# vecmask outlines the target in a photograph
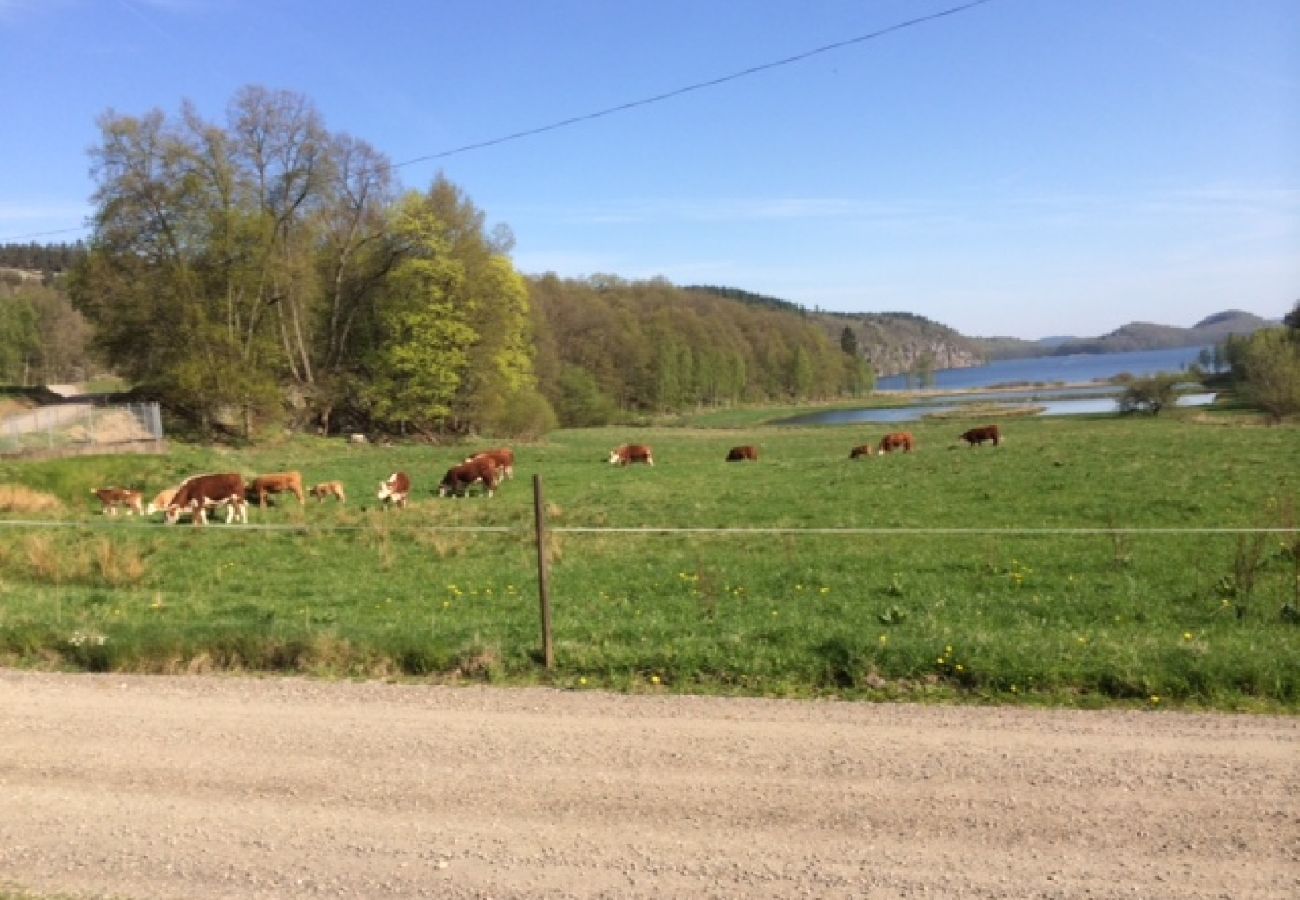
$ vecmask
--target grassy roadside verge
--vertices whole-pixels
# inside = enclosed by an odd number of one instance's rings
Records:
[[[520,476],[493,499],[441,500],[430,493],[439,475],[465,448],[350,448],[337,441],[298,441],[235,452],[186,447],[158,459],[99,458],[4,465],[0,481],[53,493],[65,507],[46,516],[83,525],[0,530],[0,660],[8,664],[158,672],[223,670],[307,672],[326,676],[400,677],[787,696],[824,696],[1295,710],[1300,701],[1300,626],[1290,616],[1298,587],[1295,539],[1286,535],[1133,533],[1103,529],[1295,525],[1300,433],[1184,419],[1023,420],[1009,424],[1003,448],[956,448],[963,422],[917,423],[918,453],[849,462],[848,447],[878,437],[879,428],[566,430],[518,450]],[[300,468],[309,482],[339,477],[350,489],[348,506],[286,503],[253,514],[255,521],[293,527],[270,533],[232,527],[169,528],[95,516],[87,489],[106,483],[135,483],[152,492],[187,471],[233,469],[250,473]],[[539,671],[529,473],[543,473],[553,527],[647,526],[881,529],[864,533],[556,533],[553,578],[558,667],[552,676]],[[401,514],[376,510],[373,487],[398,467],[416,480],[415,503]],[[619,469],[601,461],[610,446],[628,439],[654,444],[657,466]],[[758,464],[725,464],[725,449],[736,442],[760,445]],[[1095,528],[1097,533],[1008,533],[1018,529]],[[509,528],[484,534],[448,530],[466,525]],[[889,531],[993,528],[988,532]]]

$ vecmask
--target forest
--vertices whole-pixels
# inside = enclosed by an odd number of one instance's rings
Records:
[[[266,428],[438,435],[477,432],[529,435],[563,424],[599,424],[711,404],[838,397],[870,391],[873,373],[861,354],[847,352],[792,304],[758,304],[660,281],[632,282],[601,275],[578,281],[516,271],[508,226],[490,226],[466,192],[440,175],[420,190],[402,186],[389,159],[361,139],[328,130],[310,100],[298,94],[250,86],[237,91],[222,122],[205,120],[188,102],[177,113],[103,114],[91,156],[94,182],[92,233],[84,245],[6,245],[0,263],[0,380],[23,384],[84,378],[95,366],[113,372],[202,434],[253,435]]]

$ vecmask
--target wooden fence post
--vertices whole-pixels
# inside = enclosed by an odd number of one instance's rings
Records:
[[[545,520],[545,511],[542,481],[540,474],[534,474],[533,478],[538,575],[538,586],[542,635],[542,645],[544,665],[547,670],[552,670],[555,664],[549,586],[549,558]]]

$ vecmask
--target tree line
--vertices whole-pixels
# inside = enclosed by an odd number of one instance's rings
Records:
[[[91,155],[95,185],[92,233],[66,277],[66,294],[90,327],[93,348],[106,365],[203,432],[251,435],[269,423],[319,431],[361,430],[432,435],[472,431],[529,434],[563,424],[597,424],[631,414],[677,411],[691,405],[780,398],[805,399],[868,391],[871,372],[862,360],[849,358],[793,310],[745,303],[656,281],[628,282],[601,276],[579,281],[521,275],[509,257],[514,241],[507,227],[488,228],[484,215],[460,188],[439,175],[422,191],[403,188],[389,159],[362,140],[329,129],[304,96],[250,85],[234,94],[223,121],[209,121],[187,102],[174,115],[155,110],[140,116],[104,113]]]

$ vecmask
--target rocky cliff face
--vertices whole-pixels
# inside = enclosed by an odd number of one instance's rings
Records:
[[[834,341],[839,341],[846,326],[852,331],[860,353],[871,362],[878,377],[916,371],[927,366],[932,370],[982,365],[986,360],[969,340],[951,328],[917,315],[905,313],[835,314],[821,313],[820,320]]]

